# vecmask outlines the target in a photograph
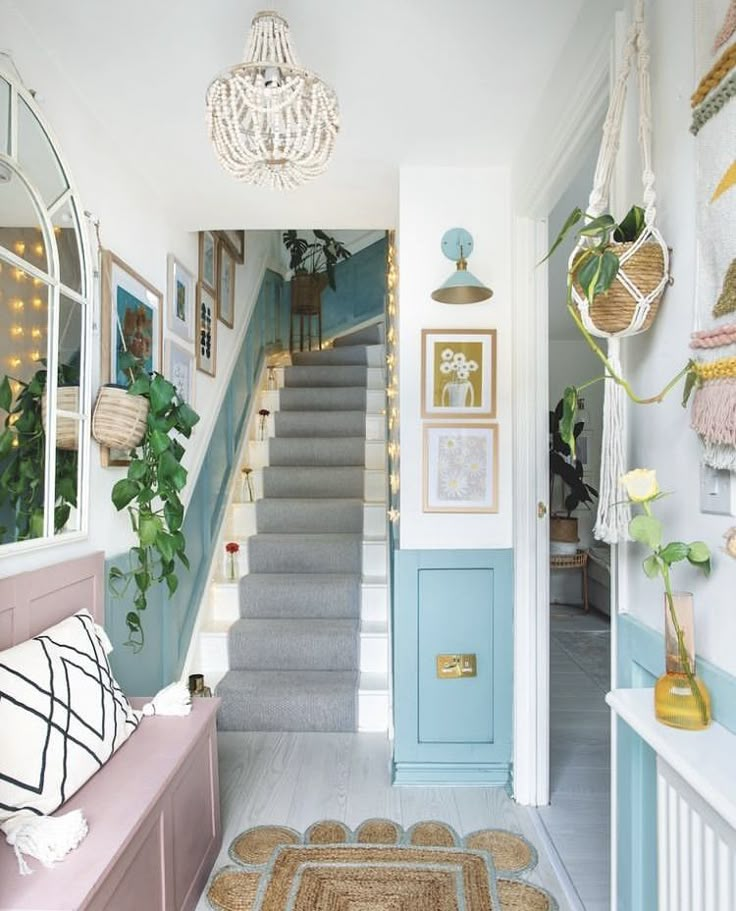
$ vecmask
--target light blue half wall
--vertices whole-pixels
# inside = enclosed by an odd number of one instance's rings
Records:
[[[656,757],[654,752],[625,722],[617,720],[617,737],[618,784],[617,788],[618,824],[618,911],[651,911],[657,907],[656,782]],[[662,635],[625,613],[618,618],[618,686],[622,688],[653,687],[656,680],[664,671],[664,644]],[[714,719],[736,734],[736,679],[698,656],[696,660],[698,675],[702,677],[711,694]]]
[[[106,627],[115,648],[111,656],[113,671],[125,692],[131,695],[150,695],[180,676],[197,614],[206,586],[218,529],[225,509],[228,487],[245,428],[245,422],[266,352],[280,348],[288,322],[286,295],[282,294],[283,278],[275,272],[266,271],[257,300],[251,313],[247,330],[218,414],[198,476],[192,480],[194,485],[186,511],[183,528],[191,571],[178,567],[179,586],[173,597],[169,597],[165,585],[155,585],[149,590],[148,607],[142,617],[145,634],[145,647],[137,654],[123,644],[128,637],[124,617],[132,605],[132,593],[123,599],[113,598],[108,587],[106,601]],[[107,560],[106,571],[114,564],[127,566],[127,554],[119,554]]]
[[[338,263],[336,267],[336,292],[328,288],[322,293],[322,333],[324,340],[338,335],[359,324],[381,316],[385,312],[388,239],[385,237],[352,255],[348,260]],[[289,338],[288,331],[283,338]],[[287,286],[290,295],[290,282]]]
[[[508,785],[510,781],[512,733],[513,565],[512,550],[398,550],[393,551],[394,570],[392,603],[395,743],[394,748],[394,781],[402,785]],[[461,679],[439,679],[436,674],[436,657],[443,654],[470,653],[477,655],[477,677]]]

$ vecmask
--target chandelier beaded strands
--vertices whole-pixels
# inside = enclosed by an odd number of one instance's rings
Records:
[[[216,77],[209,86],[206,99],[209,134],[220,163],[234,178],[250,183],[280,189],[292,189],[319,175],[327,168],[340,126],[338,101],[335,92],[315,74],[301,67],[292,49],[287,20],[272,11],[262,11],[253,19],[244,62]]]

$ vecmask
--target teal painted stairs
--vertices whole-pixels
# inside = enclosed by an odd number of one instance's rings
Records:
[[[233,503],[230,529],[243,543],[238,586],[215,582],[210,628],[202,630],[201,664],[208,664],[208,635],[211,656],[227,642],[226,671],[215,689],[223,701],[217,721],[221,730],[278,731],[348,731],[385,728],[387,715],[387,643],[385,507],[385,439],[381,427],[385,419],[382,329],[377,325],[336,340],[333,348],[292,354],[292,364],[283,368],[283,387],[263,393],[266,407],[273,412],[272,436],[263,442],[250,442],[247,458],[256,476],[256,503]],[[237,617],[233,616],[233,598],[237,597]]]

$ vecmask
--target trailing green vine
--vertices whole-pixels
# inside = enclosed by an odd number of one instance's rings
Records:
[[[154,583],[165,583],[170,597],[176,592],[178,585],[178,564],[189,569],[183,530],[184,508],[180,495],[187,482],[187,472],[181,463],[185,450],[179,437],[189,438],[200,416],[178,395],[175,386],[158,373],[149,374],[142,370],[133,356],[127,353],[121,355],[122,367],[133,371],[133,381],[127,393],[148,398],[150,407],[145,434],[139,446],[133,451],[126,477],[115,484],[111,495],[114,506],[119,511],[127,508],[138,543],[129,550],[129,565],[126,571],[115,565],[110,569],[109,582],[114,595],[121,597],[133,586],[133,608],[126,616],[129,638],[125,644],[140,652],[145,640],[141,616],[147,605],[148,592]]]

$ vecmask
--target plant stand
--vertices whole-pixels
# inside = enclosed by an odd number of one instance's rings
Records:
[[[587,565],[588,563],[588,550],[579,550],[575,555],[550,555],[550,570],[580,570],[581,574],[582,588],[583,606],[585,614],[589,612],[588,581]]]

